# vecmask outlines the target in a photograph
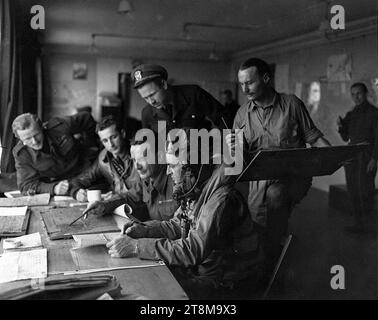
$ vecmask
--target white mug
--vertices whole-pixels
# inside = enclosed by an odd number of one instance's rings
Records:
[[[89,203],[97,201],[101,201],[101,190],[87,190],[87,198]]]

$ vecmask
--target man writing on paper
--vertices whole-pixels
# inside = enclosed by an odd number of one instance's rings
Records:
[[[169,265],[172,271],[191,299],[216,298],[222,298],[224,294],[236,293],[243,294],[241,290],[244,284],[249,292],[254,290],[260,275],[263,255],[256,232],[246,204],[241,195],[232,185],[232,180],[225,176],[223,167],[209,164],[188,163],[189,158],[185,159],[177,155],[171,143],[168,147],[167,154],[168,172],[174,181],[175,197],[181,200],[183,204],[177,211],[172,219],[168,221],[148,221],[143,225],[136,223],[129,223],[123,227],[127,233],[107,243],[111,257],[138,257],[143,259],[162,260]]]
[[[30,194],[49,193],[52,195],[67,195],[70,187],[69,179],[81,172],[85,168],[91,164],[86,157],[86,148],[75,139],[74,135],[84,131],[87,135],[92,137],[93,144],[95,144],[95,127],[96,123],[90,114],[86,112],[82,112],[73,116],[54,118],[43,124],[36,115],[28,113],[19,115],[13,122],[12,127],[14,135],[20,140],[17,145],[13,148],[13,152],[17,174],[17,181],[20,191],[24,194]]]
[[[130,153],[134,162],[134,166],[140,178],[139,182],[133,185],[129,192],[122,194],[122,199],[112,199],[100,202],[95,202],[89,205],[88,210],[88,214],[95,214],[99,215],[110,214],[119,206],[126,203],[132,207],[134,215],[143,220],[168,220],[172,217],[179,204],[172,198],[173,188],[172,178],[166,174],[167,170],[166,164],[159,164],[158,158],[165,155],[157,149],[157,140],[156,138],[155,151],[155,158],[154,163],[149,163],[145,155],[152,150],[150,141],[140,142],[134,141],[131,146]]]
[[[83,202],[87,202],[87,193],[86,189],[90,187],[95,183],[103,179],[107,181],[111,187],[112,191],[105,196],[105,200],[119,198],[121,194],[127,193],[132,187],[134,183],[138,183],[139,177],[133,165],[133,162],[130,156],[128,143],[125,139],[125,130],[121,128],[113,116],[107,116],[100,121],[96,127],[96,131],[104,148],[100,153],[96,161],[84,172],[72,179],[71,184],[72,186],[70,192],[71,196],[77,200]]]
[[[317,129],[309,115],[304,103],[294,95],[285,94],[276,92],[270,83],[271,73],[268,64],[263,60],[256,58],[250,58],[239,67],[238,78],[242,91],[248,98],[248,102],[239,109],[235,117],[233,129],[243,129],[245,153],[248,160],[248,153],[264,149],[276,149],[305,148],[307,143],[314,147],[330,146],[329,142],[323,138],[323,134]],[[265,237],[266,267],[267,276],[270,274],[281,251],[280,243],[287,230],[289,217],[294,205],[300,201],[305,196],[311,185],[312,178],[286,177],[288,178],[265,181],[251,181],[248,200],[248,206],[253,218],[261,227]],[[235,134],[231,134],[226,137],[226,141],[230,148],[234,148]]]

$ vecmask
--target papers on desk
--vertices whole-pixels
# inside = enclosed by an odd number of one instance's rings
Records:
[[[32,196],[26,196],[11,198],[0,198],[0,207],[12,207],[33,206],[37,206],[48,205],[50,200],[50,194],[46,193],[47,194],[40,194]]]
[[[47,249],[39,249],[27,251],[8,252],[3,254],[0,258],[0,283],[10,282],[12,281],[29,279],[46,278],[47,274]]]
[[[53,196],[52,200],[56,202],[63,201],[73,201],[74,199],[73,197],[67,196],[55,196],[57,195]]]
[[[29,234],[24,236],[13,238],[8,238],[3,240],[3,250],[4,252],[15,251],[28,250],[37,248],[42,247],[41,237],[39,232],[31,234]]]
[[[0,217],[7,216],[25,216],[26,212],[28,208],[27,206],[22,206],[24,207],[13,207],[15,208],[9,207],[0,207]]]
[[[115,214],[119,216],[127,218],[127,217],[124,211],[125,205],[125,204],[122,205],[116,208],[113,212]]]
[[[27,205],[22,207],[0,207],[0,236],[15,236],[23,234],[26,232],[27,222],[29,215],[28,209]]]
[[[73,235],[73,239],[75,240],[76,244],[73,248],[74,249],[93,246],[101,245],[105,245],[108,242],[114,239],[120,235],[120,233],[116,232],[118,233],[107,233],[93,234]]]
[[[12,198],[21,197],[22,195],[20,191],[18,190],[13,190],[15,191],[4,192],[4,195],[8,198]]]

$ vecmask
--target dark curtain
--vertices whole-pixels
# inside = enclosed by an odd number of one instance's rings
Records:
[[[14,171],[14,161],[12,153],[12,149],[16,142],[12,132],[11,125],[16,116],[22,113],[28,112],[37,113],[38,95],[38,84],[42,82],[37,78],[42,73],[37,71],[37,66],[41,65],[37,62],[40,56],[40,47],[38,43],[36,31],[32,30],[30,26],[30,7],[26,5],[29,1],[24,2],[24,6],[22,6],[22,1],[8,0],[0,0],[0,35],[1,39],[0,56],[0,125],[1,143],[3,147],[1,159],[1,173],[8,173]]]

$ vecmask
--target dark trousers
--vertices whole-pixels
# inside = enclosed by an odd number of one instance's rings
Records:
[[[350,163],[345,166],[346,181],[349,195],[352,203],[355,220],[357,224],[363,224],[365,219],[371,214],[374,208],[374,203],[375,181],[376,171],[369,174],[367,172],[367,165],[371,158],[370,154],[362,153]]]
[[[288,229],[288,222],[294,205],[304,198],[308,191],[311,185],[311,179],[287,179],[285,180],[278,180],[272,183],[267,187],[266,194],[266,203],[267,215],[266,226],[263,231],[263,240],[266,258],[265,269],[266,267],[266,272],[270,274],[273,270],[282,249],[281,243],[282,239],[286,234]]]

